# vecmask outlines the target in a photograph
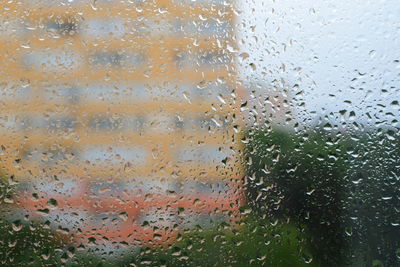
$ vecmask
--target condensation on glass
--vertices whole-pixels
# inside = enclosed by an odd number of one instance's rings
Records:
[[[31,0],[2,2],[0,41],[2,50],[1,79],[1,156],[3,198],[1,227],[7,234],[2,243],[2,263],[7,265],[20,264],[84,264],[104,261],[119,264],[123,261],[144,262],[149,250],[166,253],[166,248],[180,246],[182,237],[197,229],[212,231],[222,224],[231,229],[236,229],[244,199],[243,181],[244,169],[240,159],[241,155],[240,131],[234,131],[232,127],[241,128],[242,121],[238,113],[239,96],[243,90],[237,80],[235,57],[230,48],[235,47],[235,15],[233,3],[218,1],[119,1],[114,0],[84,1]]]
[[[0,266],[73,266],[400,266],[400,139],[399,132],[400,104],[399,6],[396,0],[315,2],[308,1],[242,0],[8,0],[0,4]]]

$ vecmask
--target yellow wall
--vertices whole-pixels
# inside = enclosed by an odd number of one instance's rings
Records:
[[[89,179],[113,176],[117,178],[134,177],[166,177],[216,179],[240,177],[243,170],[237,155],[241,148],[239,134],[233,130],[240,123],[237,97],[241,92],[236,82],[235,60],[231,47],[235,47],[234,34],[234,14],[232,6],[225,6],[222,1],[202,1],[198,3],[185,0],[141,1],[115,1],[111,0],[83,1],[22,0],[14,3],[2,3],[1,19],[9,23],[1,25],[0,38],[0,79],[2,91],[0,114],[0,125],[2,149],[1,162],[6,173],[15,175],[21,180],[53,175],[80,177]],[[220,162],[226,157],[231,157],[225,165]],[[206,121],[201,127],[201,120]]]

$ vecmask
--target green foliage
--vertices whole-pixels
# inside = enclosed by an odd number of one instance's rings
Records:
[[[338,266],[343,259],[342,252],[346,246],[343,234],[343,211],[342,207],[346,192],[345,173],[348,167],[345,158],[345,148],[349,142],[339,142],[327,134],[317,133],[300,136],[277,131],[270,132],[257,132],[249,137],[251,141],[247,149],[247,156],[252,164],[248,166],[249,182],[249,203],[258,209],[278,218],[288,218],[302,225],[307,225],[306,229],[310,234],[308,241],[318,261],[325,266]]]
[[[203,230],[199,227],[190,231],[181,234],[177,241],[167,247],[142,248],[140,253],[109,257],[105,256],[100,257],[90,253],[76,253],[76,248],[68,247],[52,232],[42,228],[24,225],[17,231],[13,230],[12,224],[3,222],[1,227],[2,239],[2,247],[0,251],[2,266],[19,266],[23,265],[42,266],[59,266],[63,264],[70,266],[78,265],[85,266],[128,266],[132,264],[139,266],[242,266],[316,266],[305,243],[305,234],[301,232],[291,223],[272,221],[261,216],[252,215],[244,218],[239,225],[233,227],[223,223],[216,229]]]
[[[20,220],[16,220],[12,222],[0,221],[0,228],[1,242],[0,249],[0,256],[1,266],[21,266],[25,265],[34,266],[53,266],[60,262],[63,256],[66,258],[66,255],[60,254],[60,248],[62,243],[58,235],[48,229],[43,228],[44,225],[37,225],[30,223],[29,224]]]
[[[166,249],[156,251],[151,249],[135,258],[133,262],[139,265],[149,264],[152,266],[159,266],[161,265],[172,266],[277,266],[281,267],[290,266],[315,266],[305,244],[305,234],[298,231],[296,227],[285,222],[279,223],[270,221],[259,214],[257,216],[253,215],[245,218],[240,226],[233,227],[221,225],[217,230],[204,230],[198,229],[187,233],[182,236],[181,240]]]
[[[361,133],[333,133],[321,131],[316,128],[310,133],[295,134],[275,130],[266,132],[258,131],[246,134],[249,141],[247,148],[249,205],[256,209],[281,220],[285,218],[305,227],[308,243],[317,262],[322,266],[344,266],[352,263],[358,266],[370,265],[374,261],[384,262],[384,266],[396,266],[400,264],[400,260],[395,251],[400,247],[400,229],[395,222],[399,222],[400,214],[400,178],[400,135],[392,132],[389,136],[382,131]]]

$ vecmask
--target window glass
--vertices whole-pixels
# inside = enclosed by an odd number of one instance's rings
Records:
[[[400,35],[399,0],[364,1],[256,0],[9,0],[0,2],[0,266],[355,266],[400,266]]]

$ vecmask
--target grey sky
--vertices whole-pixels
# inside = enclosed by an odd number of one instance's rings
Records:
[[[254,80],[267,85],[276,80],[284,79],[289,87],[299,83],[298,89],[292,89],[292,93],[305,92],[297,94],[305,100],[305,112],[302,116],[313,120],[332,111],[346,110],[355,112],[354,119],[371,125],[384,120],[384,124],[392,124],[392,117],[400,118],[398,105],[389,105],[400,98],[400,25],[400,4],[398,0],[352,0],[317,1],[309,0],[242,0],[240,11],[243,11],[239,20],[241,54],[243,51],[250,55],[241,65],[241,76],[244,81]],[[372,118],[367,122],[367,112]],[[379,105],[390,106],[385,108]],[[254,66],[248,65],[254,62]]]

